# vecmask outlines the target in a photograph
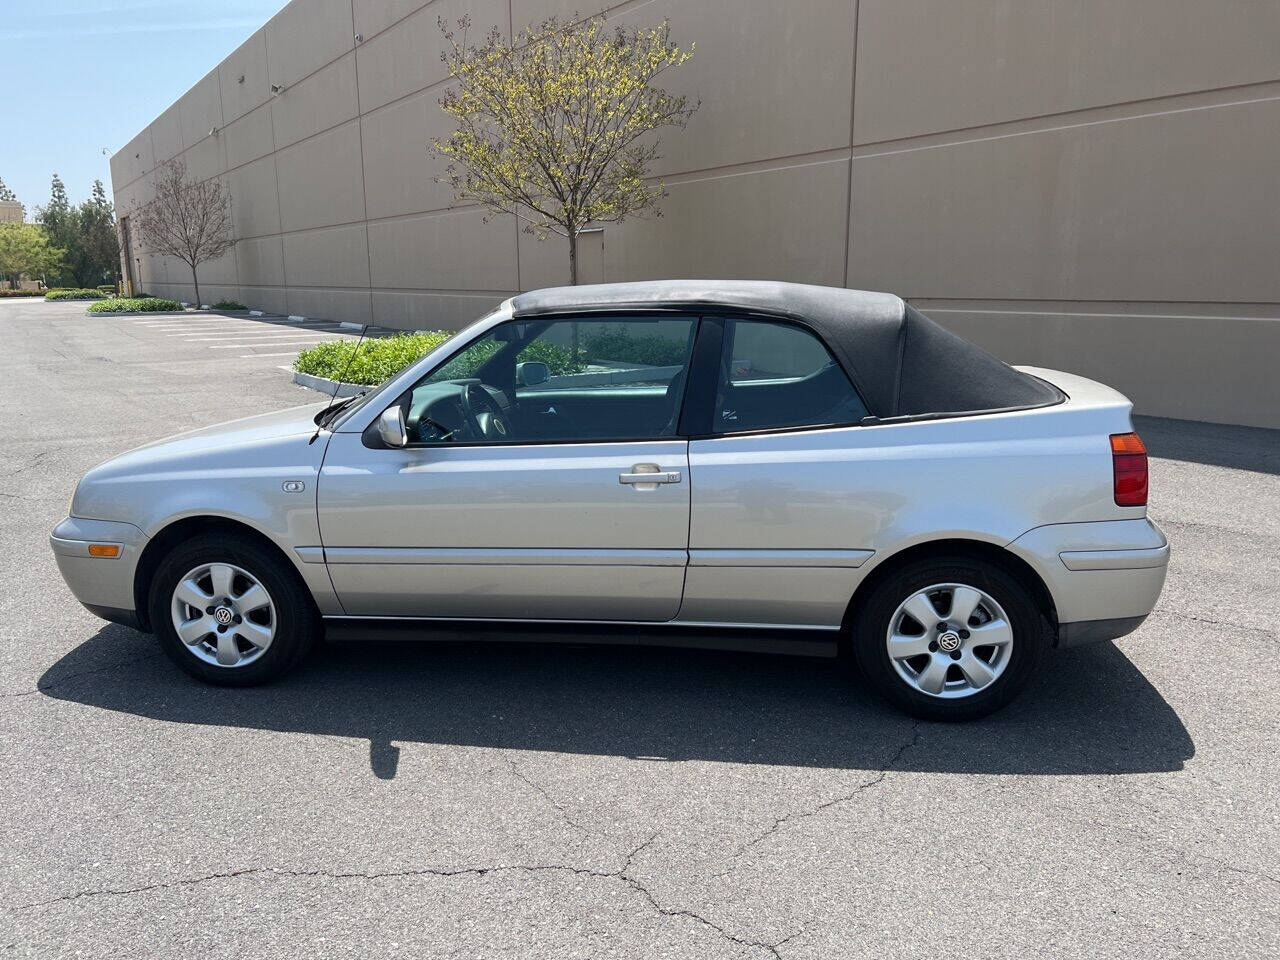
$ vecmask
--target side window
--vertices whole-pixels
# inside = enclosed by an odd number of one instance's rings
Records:
[[[723,355],[714,413],[713,430],[729,433],[781,428],[855,423],[868,413],[843,369],[815,335],[801,327],[781,322],[750,320],[729,320],[726,324]]]
[[[514,321],[498,326],[430,373],[411,389],[405,420],[412,443],[431,444],[460,442],[509,443],[655,439],[675,436],[697,322],[693,317],[664,316]]]

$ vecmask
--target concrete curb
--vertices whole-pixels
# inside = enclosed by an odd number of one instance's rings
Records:
[[[323,393],[327,396],[334,396],[334,387],[338,387],[336,398],[343,398],[351,396],[362,391],[370,389],[369,386],[349,383],[341,383],[325,378],[296,371],[293,371],[293,382],[300,385]]]
[[[86,310],[84,316],[92,318],[103,318],[134,317],[139,316],[146,317],[183,316],[190,311],[177,310],[147,311],[109,312],[92,313]]]

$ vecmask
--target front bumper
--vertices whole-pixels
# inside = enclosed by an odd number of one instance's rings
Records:
[[[69,517],[57,524],[50,537],[50,544],[63,579],[74,595],[89,611],[102,618],[136,627],[139,621],[134,594],[134,582],[138,561],[147,540],[142,530],[130,523]],[[89,556],[89,544],[118,544],[121,548],[120,554],[113,558]]]
[[[1072,646],[1120,637],[1136,629],[1153,609],[1163,588],[1170,553],[1167,539],[1153,522],[1143,519],[1046,525],[1027,532],[1007,546],[1037,570],[1052,596],[1058,614],[1058,646]]]

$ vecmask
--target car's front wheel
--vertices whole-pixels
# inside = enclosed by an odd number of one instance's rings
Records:
[[[1004,569],[961,557],[913,562],[881,580],[860,605],[854,619],[852,645],[854,660],[870,685],[892,703],[922,719],[956,721],[982,717],[1006,705],[1020,691],[1040,661],[1048,642],[1041,614],[1024,583]]]
[[[149,604],[150,619],[161,646],[180,668],[198,678],[217,685],[248,686],[272,680],[295,666],[309,650],[317,625],[312,603],[297,575],[269,550],[250,539],[230,534],[213,533],[193,538],[175,547],[160,563],[151,584]]]

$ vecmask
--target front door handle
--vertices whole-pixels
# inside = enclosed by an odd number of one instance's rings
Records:
[[[645,485],[651,488],[659,484],[681,483],[682,477],[680,471],[660,471],[656,464],[635,464],[630,472],[626,472],[619,475],[619,484]]]

